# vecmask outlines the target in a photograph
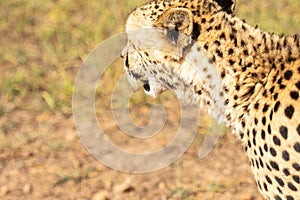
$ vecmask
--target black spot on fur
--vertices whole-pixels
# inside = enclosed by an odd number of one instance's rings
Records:
[[[282,179],[276,176],[275,175],[275,180],[278,182],[281,187],[285,186],[284,185],[284,183]]]
[[[295,199],[291,196],[287,195],[286,198],[288,200],[293,200]]]
[[[264,149],[267,153],[268,151],[268,147],[265,143],[264,145]]]
[[[293,178],[293,179],[296,183],[300,184],[300,179],[298,175],[294,175]]]
[[[267,176],[265,177],[268,183],[271,184],[272,184],[272,180]]]
[[[261,133],[261,137],[264,141],[265,137],[265,131],[263,129]]]
[[[259,124],[258,123],[258,119],[256,117],[254,120],[255,125]]]
[[[223,79],[225,76],[226,75],[224,69],[221,73],[221,78]]]
[[[267,129],[269,134],[271,134],[272,133],[271,126],[270,124],[269,124]]]
[[[278,98],[278,93],[275,93],[274,96],[273,95],[275,102]]]
[[[286,107],[284,112],[285,112],[286,117],[290,119],[291,119],[294,113],[294,111],[295,111],[293,106],[291,104],[290,106]]]
[[[279,130],[280,130],[280,133],[284,139],[287,139],[288,135],[288,128],[285,126],[281,126]]]
[[[289,170],[285,168],[284,170],[283,168],[283,173],[287,176],[291,175],[290,174]]]
[[[289,159],[289,153],[287,151],[283,151],[282,153],[282,157],[285,161],[289,161],[290,157]]]
[[[296,91],[291,91],[290,93],[290,97],[295,100],[298,100],[299,96],[299,93]]]
[[[235,63],[236,62],[230,59],[229,62],[229,63],[232,67]]]
[[[278,101],[277,101],[274,107],[274,112],[277,112],[279,107],[281,103]]]
[[[275,200],[282,200],[282,198],[280,196],[276,195],[274,197]]]
[[[294,147],[295,151],[299,153],[300,153],[300,143],[298,142],[296,142],[293,147]]]
[[[298,163],[294,163],[293,166],[293,167],[296,171],[300,171],[300,165]]]
[[[263,162],[261,158],[259,158],[259,162],[261,167],[263,168],[264,166]]]
[[[298,189],[290,182],[289,181],[288,186],[292,191],[298,191]]]
[[[223,57],[223,53],[218,49],[216,51],[217,56],[221,58]]]
[[[277,188],[278,192],[281,194],[283,194],[281,189],[278,187]]]
[[[269,117],[272,122],[273,116],[273,110],[271,110]]]
[[[296,86],[298,89],[299,91],[300,89],[300,82],[299,80],[296,84]]]
[[[271,147],[270,150],[271,155],[274,157],[276,157],[277,153],[275,149]]]
[[[209,59],[209,63],[212,64],[216,61],[216,59],[214,55],[213,57]]]
[[[267,112],[269,107],[268,103],[267,105],[266,103],[263,108],[263,112]]]
[[[274,169],[278,171],[279,171],[279,167],[277,163],[273,161],[271,161],[270,164],[272,167]]]
[[[277,136],[273,136],[273,140],[274,144],[280,146],[281,142],[279,138]]]
[[[220,35],[220,39],[226,39],[225,33],[224,32]]]
[[[262,119],[262,123],[265,127],[266,123],[266,119],[265,115]]]
[[[288,70],[284,73],[284,77],[286,80],[290,80],[293,74],[294,73],[290,70]]]

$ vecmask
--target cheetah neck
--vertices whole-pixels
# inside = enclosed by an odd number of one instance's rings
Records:
[[[232,128],[235,133],[242,134],[245,124],[245,120],[248,116],[249,112],[253,107],[254,100],[259,97],[262,93],[268,89],[271,74],[279,69],[274,63],[282,61],[284,57],[288,63],[299,58],[300,41],[298,36],[292,37],[287,37],[279,36],[262,31],[247,24],[235,16],[229,15],[224,12],[220,12],[215,14],[195,17],[195,21],[199,24],[200,34],[197,40],[197,44],[201,46],[208,56],[209,63],[215,65],[222,80],[223,90],[226,99],[225,104],[225,122]]]

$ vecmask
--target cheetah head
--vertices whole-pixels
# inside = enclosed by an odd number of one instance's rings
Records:
[[[213,5],[218,9],[228,12],[233,12],[234,6],[233,0],[200,0],[200,2],[187,0],[171,0],[169,1],[160,0],[153,1],[133,11],[128,18],[126,26],[126,30],[128,37],[128,42],[126,47],[123,51],[121,56],[124,60],[125,70],[128,76],[128,81],[135,86],[137,79],[143,83],[145,93],[155,97],[166,90],[170,89],[178,93],[185,92],[184,85],[193,82],[194,92],[205,93],[206,88],[195,88],[205,84],[205,80],[199,76],[197,79],[197,71],[192,67],[193,63],[189,59],[192,55],[194,51],[193,49],[197,48],[196,41],[200,34],[200,25],[195,20],[196,13],[205,13],[200,10],[208,10]],[[201,64],[205,65],[205,61]]]

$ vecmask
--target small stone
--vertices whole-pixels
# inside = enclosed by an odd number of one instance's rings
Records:
[[[31,192],[32,190],[32,185],[28,183],[26,183],[23,188],[23,193],[27,194]]]
[[[2,197],[6,196],[9,192],[9,188],[5,185],[1,187],[0,190],[0,197]]]
[[[113,190],[115,194],[121,194],[119,193],[129,192],[135,190],[135,189],[131,184],[131,179],[127,179],[122,183],[114,186]]]
[[[166,187],[165,188],[165,183],[164,182],[160,182],[158,186],[158,187],[160,190],[164,190]]]
[[[243,200],[253,199],[253,198],[252,194],[245,192],[246,193],[242,193],[240,196],[240,199]]]
[[[68,131],[66,131],[65,138],[66,140],[70,142],[74,141],[77,137],[77,135],[73,132],[75,131],[70,130]]]
[[[92,200],[109,200],[110,199],[109,194],[108,192],[103,190],[104,191],[100,191],[93,195]]]

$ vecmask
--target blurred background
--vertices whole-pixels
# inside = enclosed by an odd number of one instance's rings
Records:
[[[170,166],[156,172],[141,174],[128,174],[108,168],[92,157],[80,142],[72,117],[72,93],[75,76],[80,66],[91,50],[104,40],[116,34],[123,32],[126,18],[132,9],[143,4],[146,0],[125,0],[121,1],[111,0],[50,0],[46,1],[30,0],[0,0],[0,158],[0,199],[77,199],[81,200],[122,199],[233,199],[254,200],[261,199],[256,188],[247,159],[238,141],[226,131],[213,151],[204,159],[198,159],[197,154],[211,117],[202,112],[199,124],[199,133],[191,147],[181,158]],[[161,103],[167,108],[168,118],[167,127],[157,139],[146,141],[138,147],[139,142],[129,142],[130,138],[121,134],[110,113],[110,95],[116,81],[124,74],[122,61],[118,58],[105,73],[97,90],[97,113],[100,121],[112,140],[126,149],[143,150],[146,144],[149,151],[164,146],[173,136],[169,133],[174,133],[179,122],[180,111],[175,96],[168,91],[157,99],[144,96],[142,89],[138,90],[129,103],[132,119],[139,125],[144,125],[151,121],[147,113],[152,104]],[[237,0],[236,15],[250,23],[270,32],[290,34],[300,33],[300,2],[296,0],[268,1],[256,0]]]

